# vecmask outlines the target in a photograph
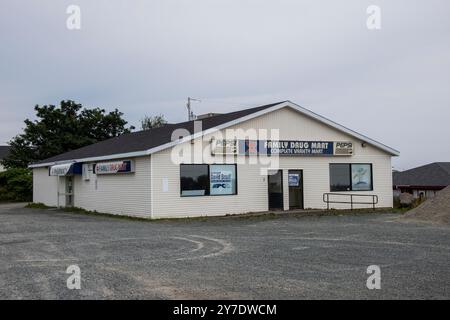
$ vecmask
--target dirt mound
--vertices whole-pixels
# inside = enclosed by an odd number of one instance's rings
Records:
[[[450,224],[450,186],[447,186],[446,188],[438,192],[436,196],[427,200],[417,207],[407,212],[404,217],[405,219],[416,220],[439,223]]]

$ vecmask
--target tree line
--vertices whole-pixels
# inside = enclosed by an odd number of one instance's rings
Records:
[[[36,120],[25,119],[23,131],[9,141],[10,153],[6,158],[1,160],[1,164],[8,170],[0,174],[0,201],[11,200],[30,200],[32,184],[32,175],[27,165],[35,162],[98,142],[132,132],[135,128],[124,119],[124,114],[117,109],[109,112],[102,108],[86,108],[72,100],[62,100],[59,106],[51,105],[34,106]],[[162,114],[154,116],[144,116],[140,122],[141,130],[148,130],[165,125],[167,122]]]

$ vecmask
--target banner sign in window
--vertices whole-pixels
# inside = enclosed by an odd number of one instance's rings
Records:
[[[351,164],[352,189],[352,191],[368,191],[372,190],[372,171],[371,173],[372,166],[369,164]]]
[[[98,175],[105,174],[129,173],[131,173],[135,171],[134,166],[134,161],[132,160],[122,160],[124,161],[105,162],[96,164],[95,167],[94,173]]]
[[[229,195],[236,194],[236,165],[228,165],[210,165],[210,195]]]
[[[300,175],[298,174],[293,174],[289,173],[288,176],[288,183],[289,187],[298,187],[300,183]]]

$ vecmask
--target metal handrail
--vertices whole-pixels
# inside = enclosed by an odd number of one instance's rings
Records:
[[[351,206],[351,210],[353,210],[353,205],[356,204],[370,204],[372,205],[374,210],[375,210],[375,205],[378,204],[378,196],[376,195],[360,194],[352,194],[344,193],[346,194],[340,193],[324,193],[323,196],[323,202],[327,203],[327,210],[329,210],[329,204],[332,203],[337,203],[350,204]],[[350,197],[350,201],[330,201],[329,197],[330,195],[335,196],[348,196]],[[354,196],[355,197],[371,197],[373,201],[369,202],[353,201]]]

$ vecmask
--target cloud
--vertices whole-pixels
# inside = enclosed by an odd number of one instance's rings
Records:
[[[34,104],[56,104],[63,99],[74,99],[87,106],[118,107],[134,125],[145,115],[164,113],[171,122],[186,120],[185,101],[189,95],[203,100],[193,106],[197,113],[226,111],[288,99],[400,150],[403,154],[393,162],[399,169],[433,161],[450,159],[450,148],[445,148],[450,131],[445,121],[450,117],[448,88],[450,83],[450,22],[446,17],[450,4],[446,1],[376,1],[381,10],[382,28],[378,32],[366,29],[366,9],[373,1],[354,0],[343,3],[329,0],[320,2],[291,0],[270,1],[252,0],[231,1],[185,0],[135,1],[76,1],[81,9],[81,31],[69,31],[66,27],[66,9],[73,1],[44,1],[24,3],[6,0],[0,6],[0,39],[3,47],[0,53],[0,142],[5,142],[20,132],[24,117],[32,117]]]

